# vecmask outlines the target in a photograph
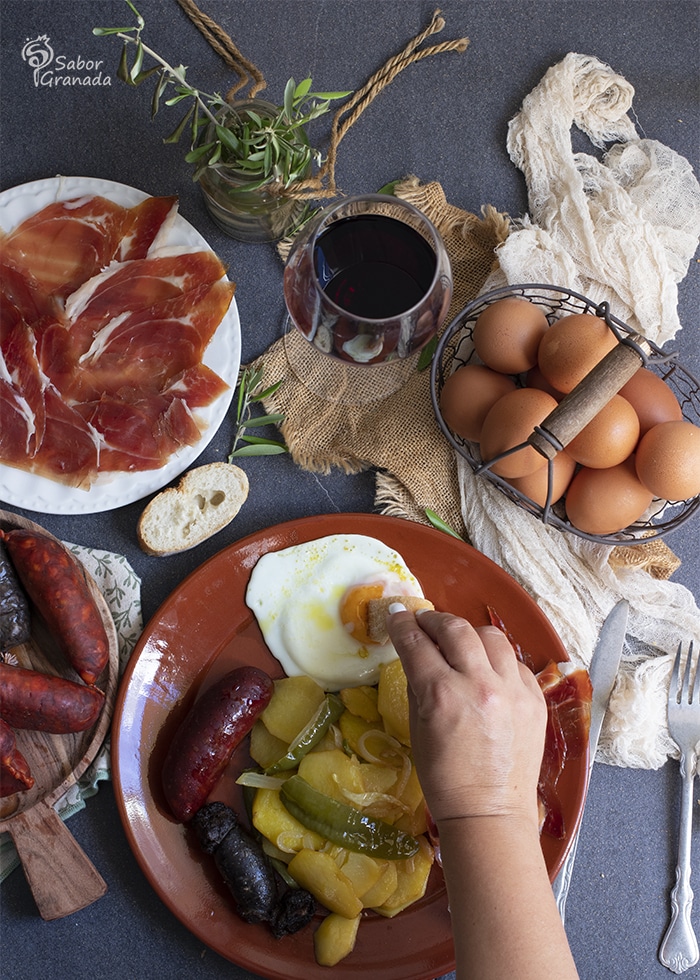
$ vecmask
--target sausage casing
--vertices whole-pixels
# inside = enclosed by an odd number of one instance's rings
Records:
[[[275,873],[259,842],[251,837],[239,824],[235,812],[221,802],[206,803],[193,817],[191,825],[204,852],[213,854],[217,868],[232,894],[239,914],[247,922],[270,922],[274,920],[278,901],[278,891]]]
[[[28,763],[17,747],[14,733],[7,723],[0,717],[0,798],[17,792],[32,788],[34,781]]]
[[[234,899],[239,915],[247,922],[267,922],[274,920],[278,899],[277,885],[274,871],[266,857],[259,842],[250,836],[240,825],[236,825],[226,836],[214,853],[214,859],[219,872],[226,883]]]
[[[27,529],[15,529],[3,533],[8,552],[18,576],[31,600],[54,636],[63,655],[85,683],[91,685],[96,682],[109,661],[109,641],[100,613],[91,593],[83,570],[78,561],[54,539]]]
[[[0,663],[0,715],[6,723],[14,728],[46,732],[53,734],[65,734],[83,731],[91,727],[98,719],[104,703],[104,695],[99,689],[83,685],[63,678],[24,668]]]
[[[2,541],[0,541],[0,650],[6,650],[16,645],[27,642],[31,635],[31,628],[29,603]]]
[[[234,750],[249,731],[270,700],[273,690],[273,682],[267,674],[255,667],[240,667],[228,673],[208,689],[194,704],[178,728],[168,750],[163,767],[162,780],[166,801],[174,816],[185,824],[205,802],[229,761]]]

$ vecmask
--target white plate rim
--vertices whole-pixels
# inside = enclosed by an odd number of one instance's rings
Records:
[[[161,469],[117,474],[106,482],[97,482],[88,490],[78,490],[0,462],[0,500],[11,505],[41,513],[64,515],[100,513],[135,502],[159,490],[185,471],[213,439],[231,404],[240,366],[241,354],[241,329],[235,296],[204,354],[203,363],[210,367],[229,385],[229,389],[206,408],[197,410],[197,415],[207,424],[198,442],[175,453]],[[131,186],[102,178],[58,175],[18,185],[0,192],[0,229],[6,234],[22,221],[51,203],[82,195],[99,195],[123,206],[132,207],[152,195]],[[178,213],[164,241],[168,245],[188,245],[195,250],[212,248],[207,241],[183,216]]]

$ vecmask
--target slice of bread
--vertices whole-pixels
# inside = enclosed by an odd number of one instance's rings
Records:
[[[237,466],[223,462],[215,462],[197,467],[185,473],[176,487],[168,488],[154,497],[143,511],[137,526],[137,537],[141,549],[149,555],[162,556],[173,554],[193,548],[227,526],[237,514],[248,496],[249,485],[246,473]]]
[[[368,635],[373,642],[381,644],[387,643],[389,639],[386,627],[386,618],[389,607],[394,602],[403,604],[409,612],[421,609],[434,609],[433,603],[427,599],[410,595],[398,595],[396,596],[386,596],[376,599],[370,599],[367,603],[368,625]]]

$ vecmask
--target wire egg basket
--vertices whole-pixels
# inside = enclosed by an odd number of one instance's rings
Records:
[[[478,443],[463,438],[450,429],[441,412],[440,397],[444,384],[454,371],[467,364],[481,364],[473,346],[473,331],[477,318],[491,304],[504,298],[522,298],[540,307],[550,325],[563,316],[585,313],[601,317],[616,336],[618,343],[611,357],[620,357],[619,364],[627,373],[623,381],[615,380],[615,371],[608,371],[607,393],[596,392],[593,400],[598,402],[597,412],[639,367],[644,366],[662,379],[678,398],[684,420],[700,425],[700,382],[679,363],[677,353],[666,354],[658,347],[632,330],[629,326],[611,314],[607,303],[598,303],[572,290],[548,284],[518,284],[504,287],[482,295],[463,309],[442,334],[432,362],[431,377],[431,396],[437,421],[449,442],[475,473],[484,477],[515,504],[547,524],[594,542],[612,545],[645,543],[673,531],[690,518],[700,507],[700,495],[681,501],[656,499],[641,518],[623,529],[609,534],[590,534],[575,527],[566,515],[565,498],[552,502],[552,457],[568,443],[546,428],[536,427],[528,441],[510,449],[508,454],[533,444],[547,459],[549,488],[544,506],[535,502],[490,469],[505,453],[486,462],[482,459]],[[573,402],[584,387],[596,389],[595,369],[563,401]],[[522,377],[514,377],[516,384],[523,387]]]

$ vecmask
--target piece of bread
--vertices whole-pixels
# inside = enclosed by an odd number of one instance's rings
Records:
[[[386,627],[386,618],[389,607],[394,602],[403,604],[407,610],[415,612],[420,609],[434,609],[433,603],[426,599],[410,595],[397,595],[395,596],[386,596],[376,599],[370,599],[367,603],[368,625],[368,635],[372,642],[382,644],[387,643],[389,639]]]
[[[149,555],[164,556],[191,549],[227,526],[237,514],[248,496],[249,484],[245,472],[237,466],[223,462],[215,462],[197,467],[184,474],[177,486],[164,490],[152,499],[142,513],[137,526],[137,537],[141,549]]]

